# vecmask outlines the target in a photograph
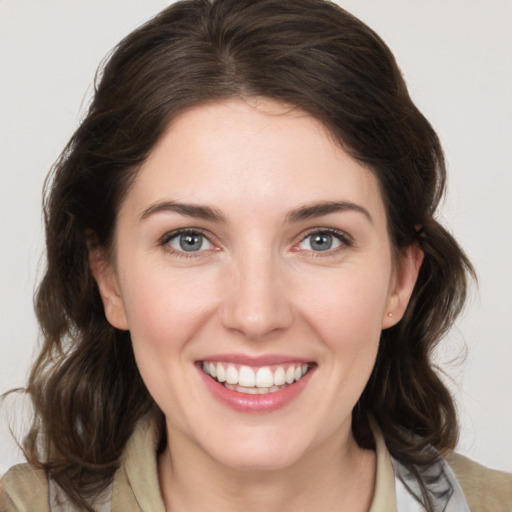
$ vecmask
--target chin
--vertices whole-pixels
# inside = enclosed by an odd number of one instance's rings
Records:
[[[283,470],[296,464],[305,456],[309,446],[297,438],[291,438],[289,434],[283,435],[282,432],[273,434],[266,431],[258,434],[252,433],[247,434],[233,433],[213,444],[210,440],[207,447],[203,445],[203,449],[208,452],[212,458],[222,465],[231,469],[244,472],[269,472]]]
[[[296,454],[279,452],[265,449],[253,452],[244,451],[219,454],[215,457],[218,463],[233,470],[241,472],[258,472],[267,473],[284,470],[292,466],[300,460],[300,456]]]

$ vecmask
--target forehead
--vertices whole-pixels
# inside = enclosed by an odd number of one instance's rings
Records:
[[[263,211],[273,205],[284,210],[296,207],[298,203],[347,200],[362,204],[377,216],[383,213],[383,205],[377,180],[374,174],[347,154],[335,140],[323,124],[302,110],[269,100],[260,98],[247,101],[239,99],[212,103],[191,108],[178,116],[169,126],[142,166],[127,199],[132,207],[145,208],[149,203],[161,200],[171,200],[204,203],[223,208],[244,206]]]

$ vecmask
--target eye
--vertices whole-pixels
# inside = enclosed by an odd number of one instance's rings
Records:
[[[183,252],[197,252],[211,249],[213,245],[206,237],[203,233],[197,231],[188,230],[184,231],[181,231],[169,234],[163,241],[163,244],[169,246],[176,251]]]
[[[348,236],[339,231],[331,229],[322,229],[311,232],[304,237],[298,245],[298,249],[309,251],[320,252],[333,251],[343,246],[347,246],[351,245]]]

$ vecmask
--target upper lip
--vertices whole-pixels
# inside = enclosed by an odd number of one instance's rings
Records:
[[[212,354],[201,359],[200,361],[217,362],[222,362],[250,366],[259,366],[278,365],[288,363],[312,363],[311,359],[289,355],[275,354],[261,355],[257,356],[241,354]]]

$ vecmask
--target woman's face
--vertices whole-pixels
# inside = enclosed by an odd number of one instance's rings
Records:
[[[373,369],[381,330],[399,321],[415,281],[418,264],[413,250],[405,254],[399,271],[393,264],[383,202],[375,176],[336,145],[319,122],[301,111],[262,99],[250,103],[235,99],[192,108],[176,119],[150,154],[120,208],[115,239],[115,260],[112,265],[92,264],[111,324],[130,331],[138,367],[151,395],[165,414],[171,446],[189,447],[197,454],[233,468],[275,469],[289,466],[322,450],[338,448],[350,439],[351,413]]]

